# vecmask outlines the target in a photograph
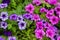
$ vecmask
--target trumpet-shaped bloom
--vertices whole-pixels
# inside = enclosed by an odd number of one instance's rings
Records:
[[[58,17],[57,16],[53,16],[50,18],[50,22],[54,25],[58,23],[59,21]]]
[[[37,39],[38,38],[42,39],[44,37],[45,33],[44,31],[40,29],[36,29],[35,31],[35,35]]]
[[[29,13],[27,13],[23,15],[24,18],[29,20],[33,20],[33,15]]]
[[[18,17],[16,14],[12,14],[11,16],[10,14],[10,20],[17,20],[17,16]]]
[[[18,21],[23,21],[23,19],[24,19],[22,15],[18,15],[17,20]]]
[[[49,11],[45,8],[40,8],[40,11],[41,13]]]
[[[14,36],[10,36],[9,35],[8,40],[16,40],[16,37]]]
[[[33,0],[33,4],[36,4],[37,6],[41,4],[40,0]]]
[[[4,21],[8,19],[8,13],[6,12],[1,12],[1,17],[2,21]]]
[[[9,4],[10,2],[10,0],[2,0],[2,3],[5,3]]]
[[[34,9],[34,6],[32,4],[28,4],[25,8],[26,11],[30,13],[33,13]]]
[[[41,22],[36,22],[36,25],[37,29],[42,29],[43,27],[43,23]]]
[[[46,31],[46,35],[47,37],[52,38],[55,36],[55,32],[53,30],[49,29],[47,30]]]
[[[4,8],[8,6],[6,3],[2,3],[1,5],[0,3],[0,8]]]
[[[7,23],[5,22],[1,22],[1,28],[6,29],[7,27]]]
[[[24,21],[20,21],[18,24],[20,30],[24,30],[26,27],[26,22]]]
[[[50,0],[46,0],[44,1],[52,5],[53,5],[57,4],[57,0],[52,0],[54,1]]]

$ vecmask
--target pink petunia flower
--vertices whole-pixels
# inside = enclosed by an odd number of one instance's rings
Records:
[[[41,4],[40,0],[33,0],[33,4],[36,4],[37,6]]]
[[[57,0],[52,0],[54,1],[50,0],[45,0],[45,2],[46,2],[53,5],[57,4]]]
[[[54,25],[58,23],[59,21],[58,17],[57,16],[53,16],[50,18],[50,22]]]
[[[34,6],[32,4],[28,4],[25,8],[26,11],[30,13],[33,13],[34,9]]]
[[[52,31],[54,30],[49,29],[47,30],[46,31],[46,36],[50,38],[53,38],[55,36],[55,32]]]
[[[43,23],[41,22],[36,22],[36,25],[37,29],[43,29]]]
[[[37,14],[33,14],[33,18],[35,22],[36,21],[40,20],[40,16]]]
[[[35,31],[35,35],[37,39],[38,38],[42,39],[44,37],[45,33],[44,31],[40,29],[36,29]]]
[[[45,8],[40,8],[40,12],[43,13],[49,11]]]
[[[47,12],[46,16],[49,20],[50,18],[51,16],[52,18],[52,14],[48,13]]]

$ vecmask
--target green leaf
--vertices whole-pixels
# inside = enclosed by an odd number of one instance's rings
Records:
[[[10,24],[8,24],[8,30],[12,28],[12,25]]]

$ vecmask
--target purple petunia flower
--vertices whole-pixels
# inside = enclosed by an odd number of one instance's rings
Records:
[[[0,3],[0,8],[4,8],[8,6],[6,3],[2,3],[1,5]]]
[[[50,0],[46,0],[44,1],[52,5],[53,5],[57,4],[57,0],[52,0],[54,1]]]
[[[41,4],[40,0],[33,0],[33,4],[36,4],[37,6]]]
[[[18,15],[17,20],[18,21],[23,21],[24,19],[22,15]]]
[[[53,30],[49,29],[47,30],[46,31],[46,35],[47,37],[52,38],[55,36],[55,32]]]
[[[42,29],[37,29],[36,28],[35,33],[36,38],[42,39],[44,37],[45,33]]]
[[[24,30],[26,27],[26,22],[24,21],[20,21],[18,24],[20,30]]]
[[[1,22],[1,28],[6,29],[7,27],[7,23],[5,22]]]
[[[14,36],[10,36],[9,35],[8,40],[16,40],[16,37]]]
[[[8,19],[8,13],[6,12],[1,12],[1,17],[2,21],[4,21]]]
[[[25,8],[26,11],[30,13],[33,13],[34,9],[34,6],[32,4],[28,4]]]
[[[10,2],[10,0],[2,0],[2,3],[5,3],[9,4]]]
[[[3,33],[5,34],[3,35],[10,36],[12,35],[12,32],[10,31],[6,31],[6,29]]]
[[[5,40],[5,39],[0,36],[0,40]]]
[[[29,20],[33,20],[33,15],[29,13],[27,13],[23,15],[24,18]]]
[[[13,14],[11,15],[10,16],[10,20],[17,20],[17,16],[18,18],[17,14]]]
[[[58,23],[59,21],[58,17],[57,16],[53,16],[50,18],[50,22],[54,25]]]

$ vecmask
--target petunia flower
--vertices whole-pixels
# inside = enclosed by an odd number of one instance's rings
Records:
[[[0,40],[6,40],[1,36],[0,36]]]
[[[46,0],[44,1],[52,5],[53,5],[57,4],[57,0],[52,0],[54,1],[50,0]]]
[[[41,20],[39,15],[37,14],[33,14],[33,19],[35,22],[39,20]]]
[[[45,8],[40,8],[40,12],[43,13],[49,11]]]
[[[58,23],[59,21],[58,17],[57,16],[53,16],[50,18],[50,22],[54,25]]]
[[[33,13],[34,9],[34,6],[32,4],[28,4],[25,8],[26,11],[30,13]]]
[[[11,14],[9,18],[11,19],[9,20],[17,20],[17,16],[18,18],[17,14]]]
[[[18,24],[20,30],[24,30],[26,27],[26,22],[24,21],[20,21]]]
[[[55,36],[55,32],[53,30],[49,29],[47,30],[46,31],[46,35],[47,37],[52,38]]]
[[[2,0],[2,3],[5,3],[9,4],[10,2],[10,0]]]
[[[8,26],[6,22],[1,22],[1,28],[6,29],[7,27]]]
[[[33,20],[33,15],[29,13],[25,13],[24,15],[23,13],[23,18],[30,20]]]
[[[10,36],[12,35],[12,32],[10,31],[6,31],[6,29],[3,33],[5,34],[3,35]]]
[[[9,35],[8,40],[16,40],[16,37],[14,36],[10,36]]]
[[[6,12],[1,12],[1,17],[2,21],[6,21],[8,18],[8,13]]]
[[[43,29],[43,23],[41,22],[36,22],[36,25],[37,29]]]
[[[60,12],[60,6],[56,6],[55,9],[56,12]]]
[[[37,6],[41,4],[41,1],[39,0],[33,0],[33,2],[32,3],[37,5]]]
[[[17,20],[18,21],[23,21],[24,19],[22,15],[18,15]]]
[[[8,6],[6,3],[2,3],[1,5],[0,3],[0,8],[4,8]]]
[[[35,33],[36,38],[41,39],[44,37],[45,33],[42,29],[37,29],[36,28]]]

